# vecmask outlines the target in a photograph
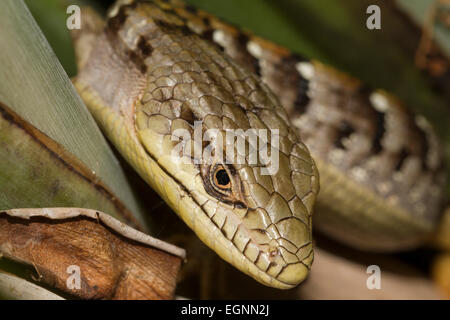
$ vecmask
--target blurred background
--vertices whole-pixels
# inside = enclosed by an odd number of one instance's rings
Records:
[[[385,89],[400,97],[416,112],[425,116],[434,126],[444,145],[448,165],[450,165],[450,12],[449,5],[436,0],[264,0],[185,0],[189,4],[216,15],[224,20],[282,45],[303,56],[324,62],[361,79],[371,87]],[[188,261],[181,274],[177,294],[188,298],[344,298],[349,297],[370,298],[415,297],[406,295],[397,297],[393,291],[398,290],[405,294],[405,283],[415,283],[423,298],[432,298],[436,297],[428,285],[434,259],[438,253],[435,249],[423,248],[411,252],[392,255],[374,255],[351,250],[322,237],[315,239],[324,252],[317,262],[317,275],[300,288],[284,291],[267,288],[233,269],[200,243],[157,197],[148,197],[149,189],[132,170],[128,169],[135,182],[136,190],[148,204],[161,227],[155,235],[186,248],[188,252]],[[66,24],[67,15],[66,9],[69,4],[90,5],[104,13],[114,1],[60,0],[25,1],[67,73],[71,77],[77,75],[73,50]],[[365,291],[361,296],[358,291],[350,286],[344,288],[349,282],[359,277],[366,278],[365,267],[375,261],[382,264],[392,289],[391,295]],[[381,8],[381,30],[366,29],[367,7],[374,4]],[[327,279],[328,285],[315,280],[326,275],[328,270],[339,263],[342,267],[334,278]]]

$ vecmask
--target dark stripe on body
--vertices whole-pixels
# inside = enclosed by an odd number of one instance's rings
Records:
[[[248,55],[250,60],[249,65],[250,66],[252,71],[256,73],[258,77],[261,77],[262,73],[261,74],[261,69],[259,59],[256,58],[248,52],[247,46],[250,39],[247,35],[241,32],[240,32],[236,40],[238,45],[240,49]]]

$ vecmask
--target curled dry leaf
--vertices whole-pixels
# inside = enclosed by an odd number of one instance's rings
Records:
[[[93,210],[74,208],[47,208],[43,209],[17,209],[0,212],[0,252],[7,258],[33,267],[40,282],[61,292],[84,299],[168,299],[173,298],[177,274],[185,254],[184,250],[144,234],[134,229],[104,213]]]

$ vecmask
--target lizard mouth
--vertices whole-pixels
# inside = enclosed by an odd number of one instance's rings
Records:
[[[310,231],[298,227],[299,221],[289,212],[289,216],[276,224],[271,223],[266,227],[262,227],[263,220],[268,219],[264,209],[249,207],[244,195],[250,193],[243,187],[241,198],[238,202],[225,201],[214,192],[208,190],[212,187],[207,179],[212,172],[217,172],[216,165],[210,165],[207,169],[192,165],[200,171],[197,175],[185,175],[182,169],[166,171],[170,178],[180,188],[176,191],[184,194],[179,198],[184,200],[183,206],[177,203],[169,204],[180,217],[196,234],[205,244],[213,250],[223,259],[259,282],[268,286],[283,289],[293,288],[303,281],[308,274],[313,260],[313,247],[310,241],[301,246],[295,245],[289,238],[281,237],[276,226],[291,228],[292,233],[302,230],[305,234]],[[309,238],[302,233],[301,237]],[[173,197],[165,196],[166,200]],[[235,176],[230,179],[235,181]]]
[[[203,207],[202,209],[203,213],[207,218],[210,226],[211,233],[205,234],[206,227],[201,224],[195,224],[192,228],[202,241],[206,243],[212,249],[223,259],[231,264],[243,272],[251,276],[258,281],[268,286],[283,289],[287,289],[295,287],[305,279],[309,272],[313,257],[312,244],[308,244],[303,247],[290,251],[285,247],[294,245],[287,240],[282,238],[275,239],[275,238],[270,239],[269,243],[263,243],[258,241],[263,235],[267,235],[270,233],[263,229],[250,229],[246,226],[244,221],[239,218],[237,213],[232,210],[219,210],[221,217],[213,215]]]
[[[294,245],[283,238],[273,238],[267,243],[259,243],[257,236],[270,233],[263,229],[249,229],[241,218],[243,208],[235,208],[225,205],[213,209],[214,204],[206,202],[202,204],[194,193],[191,199],[198,209],[192,211],[195,216],[178,213],[181,218],[196,234],[199,238],[223,259],[259,282],[268,286],[281,289],[289,289],[295,287],[305,279],[309,273],[313,258],[312,244],[308,244],[295,250],[290,251],[285,247]]]

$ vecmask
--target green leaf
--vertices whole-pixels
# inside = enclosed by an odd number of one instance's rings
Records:
[[[2,42],[2,49],[0,53],[0,102],[12,109],[18,116],[53,140],[66,151],[72,154],[84,164],[98,180],[115,194],[135,216],[136,220],[144,224],[144,210],[140,205],[123,170],[90,114],[79,97],[48,43],[22,0],[2,0],[0,4],[0,38]],[[21,180],[13,183],[32,184],[33,180]],[[1,207],[13,205],[5,200]],[[48,206],[47,199],[43,199],[45,206]],[[66,28],[64,23],[60,28]],[[49,164],[44,162],[43,166]]]

